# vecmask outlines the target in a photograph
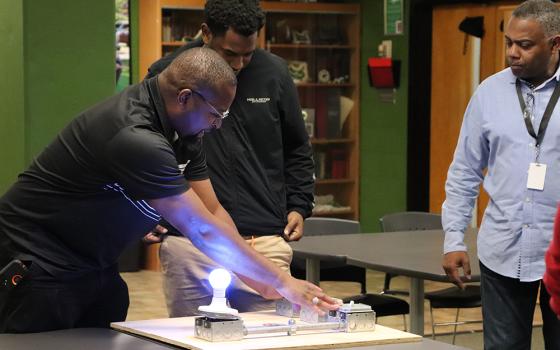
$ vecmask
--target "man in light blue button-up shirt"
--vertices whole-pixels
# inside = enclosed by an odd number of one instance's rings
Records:
[[[463,238],[465,229],[469,225],[481,181],[490,198],[478,236],[478,254],[480,259],[485,349],[530,349],[532,320],[539,287],[544,271],[544,254],[550,242],[557,202],[560,198],[560,106],[554,106],[553,93],[560,79],[559,61],[560,35],[560,11],[549,0],[531,0],[522,4],[514,11],[505,31],[508,59],[510,67],[486,79],[476,90],[467,107],[453,161],[449,169],[446,185],[446,199],[443,205],[443,223],[445,235],[443,268],[454,282],[463,287],[458,270],[461,266],[468,279],[471,272]],[[543,287],[540,294],[544,325],[543,330],[547,349],[560,349],[560,323],[550,309],[546,291]],[[550,101],[550,120],[545,130],[541,130],[546,123],[540,124]]]

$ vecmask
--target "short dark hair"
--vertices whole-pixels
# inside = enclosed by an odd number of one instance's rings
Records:
[[[560,11],[554,3],[549,0],[528,0],[521,4],[513,12],[511,16],[522,19],[533,19],[541,25],[546,36],[551,36],[560,34]]]
[[[207,0],[204,11],[205,21],[214,36],[224,36],[226,31],[231,27],[236,33],[246,36],[250,36],[257,32],[263,27],[265,19],[265,15],[259,5],[259,0]]]
[[[187,88],[198,90],[209,90],[213,92],[217,91],[225,84],[232,86],[237,86],[237,79],[232,69],[223,58],[212,49],[201,47],[196,47],[183,52],[161,73],[172,87],[176,90]]]

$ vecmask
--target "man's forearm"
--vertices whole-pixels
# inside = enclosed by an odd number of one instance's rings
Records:
[[[221,220],[232,227],[233,229],[237,230],[235,224],[233,220],[227,211],[220,205],[212,214],[219,220]]]
[[[217,263],[235,272],[271,286],[276,289],[285,283],[289,276],[272,262],[248,246],[236,230],[232,220],[222,220],[208,211],[193,191],[189,190],[183,194],[167,198],[149,201],[152,206],[182,233],[192,241],[195,246]],[[226,211],[225,215],[229,216]]]

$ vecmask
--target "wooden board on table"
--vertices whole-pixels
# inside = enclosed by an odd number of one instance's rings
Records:
[[[421,336],[377,325],[375,331],[369,332],[346,333],[335,331],[302,331],[294,336],[289,336],[283,333],[275,333],[246,336],[243,340],[224,342],[211,342],[200,339],[194,337],[194,317],[174,318],[111,323],[113,329],[146,337],[187,349],[206,350],[215,350],[227,348],[228,350],[249,349],[255,350],[274,349],[316,349],[400,343],[421,341]],[[287,324],[288,318],[283,316],[276,315],[273,311],[261,311],[263,312],[244,313],[240,314],[246,326],[256,326],[268,323],[278,323]]]

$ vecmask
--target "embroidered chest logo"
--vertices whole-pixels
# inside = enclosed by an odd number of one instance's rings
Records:
[[[247,97],[247,102],[250,102],[254,104],[257,103],[266,103],[270,101],[270,98],[268,97],[257,97],[259,98],[253,97],[249,97],[248,99]]]

